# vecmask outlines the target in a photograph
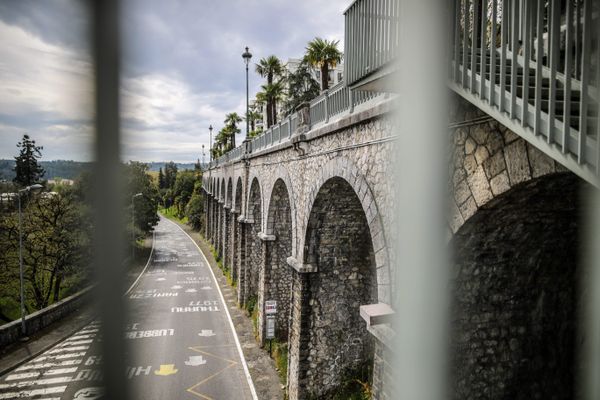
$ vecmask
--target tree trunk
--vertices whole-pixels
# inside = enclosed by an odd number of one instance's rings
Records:
[[[61,284],[62,282],[62,276],[59,274],[56,278],[54,284],[53,299],[53,303],[56,303],[60,299],[59,297]]]
[[[277,104],[275,99],[273,99],[272,103],[273,125],[277,124]]]
[[[322,89],[323,91],[328,89],[328,75],[329,70],[328,63],[324,63],[321,68],[321,77]]]
[[[267,109],[267,128],[271,127],[273,123],[272,114],[272,102],[269,100],[266,105]]]

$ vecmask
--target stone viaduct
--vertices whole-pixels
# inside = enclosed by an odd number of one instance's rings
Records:
[[[395,258],[390,245],[394,216],[389,175],[395,135],[394,124],[390,111],[394,100],[378,97],[360,109],[268,148],[213,167],[203,175],[206,198],[206,235],[237,283],[238,302],[242,307],[252,303],[258,310],[257,338],[263,344],[265,336],[264,300],[277,300],[276,336],[289,347],[288,388],[290,399],[329,398],[348,378],[371,370],[375,398],[394,399],[389,381],[389,316],[394,305]],[[573,348],[563,344],[574,344],[575,292],[580,207],[577,189],[585,182],[492,118],[457,96],[451,109],[451,159],[448,182],[453,196],[449,206],[448,229],[455,254],[453,281],[453,318],[455,330],[457,398],[465,398],[479,389],[506,391],[509,384],[532,389],[524,398],[535,398],[536,394],[571,390]],[[550,375],[544,366],[549,363],[557,366]],[[530,366],[521,365],[528,357],[535,357]],[[546,387],[529,384],[545,381]],[[529,373],[518,377],[521,368]]]
[[[536,2],[455,0],[452,4],[451,62],[449,128],[439,135],[448,138],[448,248],[453,254],[448,311],[451,335],[449,355],[453,399],[570,399],[574,397],[578,347],[585,341],[576,328],[578,308],[586,294],[578,290],[582,225],[580,191],[584,186],[599,186],[600,144],[598,86],[600,69],[582,61],[592,53],[573,49],[573,4],[569,2]],[[391,1],[355,0],[346,12],[346,82],[331,89],[261,136],[245,143],[212,163],[204,175],[206,235],[237,283],[239,305],[257,309],[257,338],[263,344],[266,332],[265,300],[277,300],[276,337],[289,348],[287,388],[290,399],[329,399],[354,377],[371,381],[373,399],[395,399],[390,362],[394,350],[389,343],[394,334],[390,321],[398,297],[396,269],[403,259],[393,251],[395,219],[391,175],[396,139],[419,132],[399,132],[391,111],[397,99],[390,89],[384,80],[397,56],[399,11]],[[577,2],[576,13],[588,24],[593,15],[591,1]],[[544,40],[545,31],[550,32],[553,40]],[[524,29],[517,23],[522,12]],[[570,73],[557,75],[558,68]]]

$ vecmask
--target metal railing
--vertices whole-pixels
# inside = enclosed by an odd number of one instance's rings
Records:
[[[356,0],[345,12],[345,69],[344,73],[347,84],[351,85],[374,73],[397,57],[400,37],[398,28],[400,1],[396,0]]]
[[[309,103],[310,127],[328,123],[331,117],[339,116],[344,113],[352,113],[355,107],[367,102],[381,95],[380,93],[374,92],[354,91],[349,89],[345,82],[341,81],[330,89],[325,91],[314,99]],[[271,127],[261,135],[252,139],[250,143],[250,151],[254,153],[284,142],[289,141],[297,129],[299,120],[297,112],[284,118],[281,122]],[[242,157],[244,147],[242,145],[226,153],[220,157],[210,162],[209,168],[213,168],[228,162],[237,160]]]
[[[600,39],[597,27],[599,10],[594,8],[597,3],[591,0],[546,1],[542,0],[455,0],[453,13],[451,87],[464,97],[489,114],[589,181],[595,182],[600,174],[600,137],[598,91],[599,76],[598,49],[591,46]]]

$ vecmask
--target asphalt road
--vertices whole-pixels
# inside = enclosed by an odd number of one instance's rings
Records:
[[[131,365],[124,370],[134,399],[256,399],[252,385],[233,326],[217,284],[208,264],[193,241],[174,223],[162,218],[156,229],[151,261],[127,296],[129,304],[128,325],[125,334]],[[54,400],[63,399],[102,399],[100,364],[103,360],[95,347],[100,339],[98,322],[93,322],[36,358],[0,378],[0,400],[19,398]]]

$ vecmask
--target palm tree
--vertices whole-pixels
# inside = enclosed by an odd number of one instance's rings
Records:
[[[225,126],[226,132],[230,137],[229,137],[231,145],[231,149],[236,147],[235,139],[235,135],[241,131],[236,125],[241,122],[242,118],[235,112],[226,115],[224,122]]]
[[[262,91],[261,96],[265,98],[267,102],[267,114],[271,116],[271,124],[267,123],[267,128],[277,123],[277,102],[283,98],[284,88],[283,84],[279,81],[271,84],[261,85]]]
[[[284,70],[283,65],[279,59],[276,56],[272,55],[261,59],[256,66],[256,72],[263,77],[267,79],[267,86],[274,85],[274,79],[282,76]],[[267,127],[269,127],[276,122],[276,107],[268,97],[266,104],[267,104]]]
[[[258,121],[262,120],[262,116],[263,115],[251,108],[248,114],[248,121],[250,125],[250,131],[254,131],[256,127],[256,121]]]
[[[318,37],[307,44],[305,58],[308,63],[315,67],[320,68],[321,76],[321,89],[324,90],[328,89],[329,85],[329,67],[335,68],[342,58],[342,54],[337,48],[339,41],[330,41]]]

